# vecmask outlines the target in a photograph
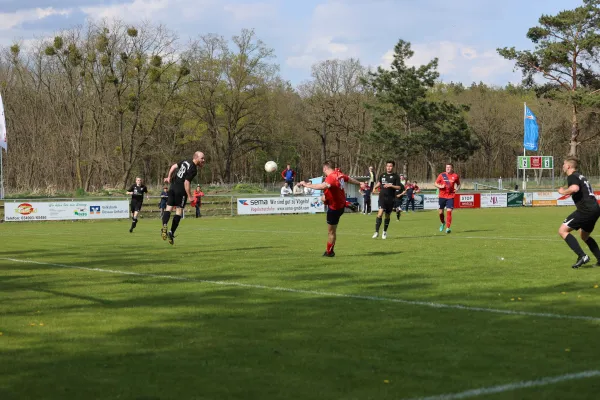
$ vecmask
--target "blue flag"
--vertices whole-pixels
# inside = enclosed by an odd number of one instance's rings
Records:
[[[533,151],[537,151],[538,149],[539,127],[538,129],[537,119],[530,109],[526,106],[525,116],[524,123],[524,149]]]

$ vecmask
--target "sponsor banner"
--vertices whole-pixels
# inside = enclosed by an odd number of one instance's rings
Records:
[[[508,202],[507,201],[507,193],[481,193],[480,198],[481,208],[502,208],[507,207]]]
[[[524,193],[514,192],[510,192],[512,193],[507,193],[507,207],[520,207],[524,206]]]
[[[426,195],[422,195],[424,199],[424,209],[427,210],[435,210],[439,209],[439,205],[438,196],[433,194],[424,194]]]
[[[309,213],[324,212],[324,205],[319,197],[315,196],[298,196],[296,197],[276,197],[254,198],[237,198],[237,211],[238,215],[278,214],[297,213]]]
[[[5,202],[5,221],[33,221],[56,220],[83,220],[106,219],[129,218],[129,203],[126,199],[116,201],[72,201],[50,202],[27,201],[19,202]]]
[[[480,208],[481,204],[481,197],[479,193],[475,193],[471,194],[455,194],[454,203],[454,208]]]
[[[424,210],[424,195],[420,194],[415,194],[414,196],[414,200],[415,210]],[[408,196],[405,195],[402,200],[402,202],[401,206],[403,210],[405,210],[408,202]],[[412,210],[412,206],[411,204],[410,210]]]
[[[558,198],[563,197],[557,193],[559,192],[531,192],[532,203],[531,201],[532,206],[558,206]],[[563,201],[561,201],[561,205],[565,205]]]

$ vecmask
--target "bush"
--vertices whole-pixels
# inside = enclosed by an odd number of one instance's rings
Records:
[[[254,184],[242,183],[240,183],[235,185],[231,190],[235,193],[244,193],[248,194],[257,193],[264,193],[263,189],[259,186]]]

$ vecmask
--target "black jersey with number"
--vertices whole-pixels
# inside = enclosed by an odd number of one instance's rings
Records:
[[[391,184],[395,186],[401,186],[400,179],[399,175],[395,173],[385,173],[380,176],[379,180],[380,186],[380,196],[390,200],[394,200],[396,189],[391,187],[385,188],[384,187],[385,184]]]
[[[148,188],[144,185],[137,185],[133,184],[128,190],[128,192],[132,192],[132,200],[143,201],[143,197],[145,193],[148,193]]]
[[[579,187],[579,191],[571,195],[578,211],[585,214],[595,214],[599,212],[600,208],[598,204],[592,188],[586,177],[577,172],[575,172],[568,176],[567,180],[568,186],[576,185]]]
[[[191,182],[197,174],[197,168],[192,160],[185,160],[177,163],[177,169],[171,178],[171,188],[175,190],[184,190],[185,187],[184,184],[185,181]]]

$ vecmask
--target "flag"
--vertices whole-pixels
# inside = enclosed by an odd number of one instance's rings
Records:
[[[526,150],[537,151],[538,149],[539,127],[538,129],[537,119],[530,109],[526,105],[525,108],[524,131],[524,149]]]

